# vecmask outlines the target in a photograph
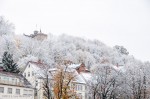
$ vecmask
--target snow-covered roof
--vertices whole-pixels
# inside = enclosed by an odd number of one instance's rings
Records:
[[[75,81],[72,81],[78,83],[86,84],[89,79],[91,79],[91,73],[89,72],[83,72],[79,73],[76,71],[76,67],[77,68],[82,64],[71,64],[67,66],[67,72],[71,72],[74,73],[75,77]],[[52,72],[50,73],[55,73],[53,72],[59,70],[56,68],[52,68],[48,70]]]
[[[92,67],[91,71],[92,69],[93,71],[98,69],[96,68],[107,67],[111,69],[113,69],[117,71],[123,72],[127,71],[125,70],[125,66],[124,65],[120,65],[118,66],[108,63],[103,63],[105,64],[102,64],[99,66]]]
[[[76,70],[77,75],[76,76],[76,81],[74,81],[78,83],[82,83],[86,84],[89,79],[90,81],[91,77],[91,73],[89,72],[82,72],[78,73]],[[67,67],[74,69],[75,71],[77,67],[78,68],[80,65],[81,67],[81,64],[72,64]]]
[[[40,77],[44,78],[47,71],[46,72],[46,67],[47,65],[42,63],[36,62],[29,62],[28,66],[29,64],[31,68],[32,68],[35,75],[36,76],[40,78]]]
[[[72,68],[74,69],[80,66],[82,64],[72,64],[67,67]]]
[[[8,72],[2,71],[0,71],[0,76],[11,77],[12,78],[16,78],[20,80],[21,83],[22,81],[23,85],[20,85],[20,86],[28,88],[32,88],[31,84],[30,84],[28,80],[27,82],[27,79],[21,74]],[[6,84],[11,85],[11,83],[8,84],[8,83],[4,81],[5,82],[0,83],[3,84],[5,84],[8,85]]]
[[[74,82],[79,83],[87,84],[86,83],[86,82],[80,74],[79,74],[75,76],[77,77],[76,78]]]
[[[40,68],[35,65],[31,65],[31,68],[33,68],[33,71],[36,76],[40,77],[44,77],[43,73],[45,72],[42,70],[40,69],[42,68]]]
[[[56,71],[58,69],[56,68],[50,68],[49,71]]]
[[[87,72],[89,73],[80,73],[80,74],[86,82],[90,80],[92,77],[91,73]]]
[[[114,69],[121,72],[125,72],[126,70],[125,71],[125,66],[113,66]]]

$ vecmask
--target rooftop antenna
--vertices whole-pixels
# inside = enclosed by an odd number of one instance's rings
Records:
[[[41,29],[41,25],[40,27],[40,31],[38,32],[42,33]]]
[[[41,27],[40,29],[40,33],[43,33],[41,31]]]

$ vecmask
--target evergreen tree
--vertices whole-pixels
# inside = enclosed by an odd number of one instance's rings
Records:
[[[2,57],[2,62],[3,70],[7,72],[19,73],[18,72],[20,71],[17,69],[17,65],[13,60],[13,55],[8,53],[9,52],[4,52],[3,59]]]

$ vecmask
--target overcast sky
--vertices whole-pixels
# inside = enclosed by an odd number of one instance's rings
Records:
[[[128,49],[130,55],[134,55],[138,59],[145,61],[150,60],[150,22],[150,0],[0,0],[0,14],[10,21],[14,23],[16,28],[16,34],[21,34],[25,33],[28,34],[32,33],[36,29],[42,29],[42,32],[47,33],[51,33],[55,35],[59,35],[65,33],[70,35],[82,37],[92,39],[97,39],[109,46],[121,45]],[[37,28],[35,27],[37,23]]]

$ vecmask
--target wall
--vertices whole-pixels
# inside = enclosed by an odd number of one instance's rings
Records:
[[[24,72],[23,71],[23,76],[25,72],[26,73],[26,77],[25,78],[30,82],[34,89],[35,87],[37,91],[37,97],[36,95],[37,99],[42,99],[43,95],[43,88],[42,90],[43,86],[43,80],[42,79],[38,79],[36,76],[36,74],[32,75],[32,73],[34,70],[33,66],[34,68],[34,64],[29,63],[26,68]],[[28,72],[30,72],[30,77],[28,77]],[[29,67],[29,65],[30,65],[30,66]],[[36,66],[35,65],[35,67],[36,67]],[[38,72],[38,71],[37,70],[37,72]]]
[[[34,89],[30,88],[20,87],[14,86],[4,85],[0,85],[0,87],[4,87],[4,93],[0,93],[0,99],[34,99]],[[7,94],[8,88],[12,88],[12,94],[8,94],[8,92]],[[16,93],[16,89],[20,89],[20,94],[17,95]]]

